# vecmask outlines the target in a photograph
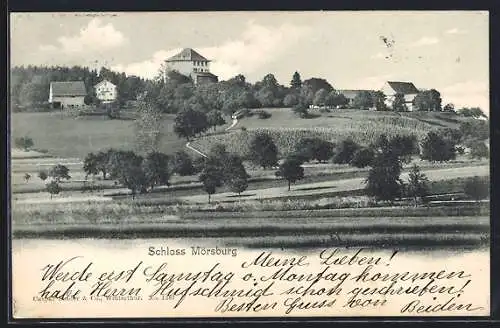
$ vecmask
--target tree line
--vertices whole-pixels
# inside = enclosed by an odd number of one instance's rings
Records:
[[[98,103],[93,86],[105,79],[109,81],[117,86],[118,94],[117,102],[122,104],[126,101],[130,100],[134,100],[145,90],[146,80],[136,76],[128,76],[124,73],[119,73],[103,67],[98,71],[87,67],[75,66],[71,67],[55,66],[33,66],[19,66],[13,67],[10,71],[10,93],[11,101],[14,110],[40,110],[41,108],[48,107],[47,103],[49,98],[50,83],[58,81],[83,81],[86,87],[87,95],[85,98],[85,104],[96,104]]]

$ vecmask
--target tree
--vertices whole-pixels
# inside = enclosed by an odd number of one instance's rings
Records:
[[[292,108],[293,112],[298,115],[302,118],[305,118],[309,117],[309,113],[307,108],[304,104],[299,102],[299,103]]]
[[[433,162],[437,161],[441,162],[450,160],[455,159],[456,155],[456,149],[454,141],[444,137],[433,131],[429,131],[427,135],[422,143],[422,150],[421,159],[428,160]]]
[[[335,91],[331,91],[326,98],[325,103],[326,106],[331,107],[344,107],[348,105],[349,101],[344,95]]]
[[[14,140],[14,143],[16,147],[25,150],[23,151],[27,151],[34,146],[34,142],[33,142],[32,138],[28,137],[19,137]]]
[[[173,172],[178,174],[179,175],[183,176],[192,175],[194,172],[193,162],[191,158],[186,152],[182,151],[177,151],[173,156],[171,161],[172,171]]]
[[[395,94],[394,99],[392,103],[392,110],[398,112],[403,112],[408,110],[407,106],[406,105],[404,95],[400,93],[396,93],[398,94]]]
[[[325,89],[321,89],[316,92],[313,100],[313,104],[317,106],[325,106],[326,101],[329,93]]]
[[[311,78],[304,81],[303,82],[302,86],[309,87],[314,95],[317,91],[321,89],[325,89],[328,93],[334,89],[330,83],[326,80],[321,78]]]
[[[25,173],[24,178],[25,182],[28,183],[31,178],[31,174],[27,173]]]
[[[358,92],[354,98],[353,101],[353,107],[361,109],[366,110],[372,107],[373,107],[373,99],[371,93],[368,91],[363,90],[359,92]]]
[[[242,192],[246,190],[248,187],[248,180],[246,176],[242,175],[233,175],[235,176],[231,176],[231,178],[229,181],[229,186],[231,191],[238,194],[240,197]]]
[[[446,112],[455,112],[455,107],[453,103],[449,103],[447,104],[443,107],[443,111]]]
[[[299,90],[300,89],[302,85],[302,81],[299,73],[296,71],[293,75],[292,79],[290,83],[290,87],[295,90]],[[288,106],[287,104],[286,106]]]
[[[304,170],[302,166],[302,161],[296,157],[290,156],[280,165],[278,171],[275,172],[276,176],[284,178],[288,181],[288,189],[290,192],[291,183],[294,183],[304,177]]]
[[[61,189],[57,181],[52,181],[47,184],[46,185],[46,189],[49,193],[50,195],[50,199],[52,199],[53,195],[58,194],[60,193]]]
[[[283,101],[284,106],[289,107],[291,107],[297,105],[299,102],[299,97],[298,95],[294,93],[291,93],[286,95]]]
[[[32,107],[40,104],[43,102],[48,100],[48,90],[47,86],[41,83],[34,81],[35,82],[30,82],[23,84],[20,90],[19,95],[19,100],[20,104],[26,107]]]
[[[38,173],[38,177],[43,181],[45,181],[48,177],[48,173],[44,170],[40,170]]]
[[[490,193],[489,186],[490,188],[490,183],[488,179],[482,178],[477,176],[467,179],[464,185],[464,193],[469,197],[477,201],[481,200],[488,197]]]
[[[315,92],[311,86],[306,84],[303,84],[300,90],[299,95],[299,100],[298,104],[301,104],[307,108],[308,107],[313,103]]]
[[[386,98],[385,94],[381,91],[376,91],[372,92],[372,104],[376,109],[378,111],[385,111],[387,110],[387,106],[385,102]]]
[[[212,111],[208,112],[207,117],[208,125],[214,129],[215,131],[216,127],[216,126],[220,126],[225,124],[226,122],[223,117],[222,114],[222,112],[218,110],[210,110]]]
[[[469,108],[465,107],[458,110],[458,114],[465,117],[470,117],[475,118],[486,117],[486,116],[482,110],[478,107]]]
[[[208,203],[210,204],[211,199],[211,195],[215,193],[217,187],[222,186],[222,179],[221,172],[220,168],[212,163],[207,162],[205,165],[203,170],[200,175],[199,180],[203,183],[203,187],[204,191],[208,193]]]
[[[58,183],[63,179],[69,180],[71,178],[69,175],[69,170],[66,166],[59,164],[57,164],[50,169],[47,176],[51,177]]]
[[[470,144],[471,151],[470,152],[470,157],[473,159],[478,158],[476,159],[487,158],[489,157],[489,150],[485,143],[481,141],[475,141]]]
[[[230,190],[241,195],[241,193],[247,189],[248,185],[248,180],[249,176],[246,171],[241,158],[235,154],[228,154],[223,164],[223,181],[229,186]]]
[[[92,153],[88,153],[84,159],[83,169],[86,174],[86,176],[91,175],[96,175],[100,172],[99,171],[97,164],[98,163],[97,159],[98,159],[96,155],[95,154],[91,152]]]
[[[163,136],[162,129],[163,122],[161,110],[154,102],[148,101],[139,101],[137,112],[137,117],[134,122],[136,149],[142,153],[146,153],[158,151]]]
[[[301,156],[305,161],[316,160],[319,162],[323,162],[329,160],[333,155],[333,151],[334,145],[327,141],[323,140],[319,138],[303,138],[298,143],[295,148],[295,154]]]
[[[373,149],[369,148],[363,148],[365,147],[358,149],[354,154],[351,161],[350,160],[350,165],[360,168],[363,168],[372,165],[375,155],[375,153]]]
[[[401,182],[400,177],[402,166],[397,154],[388,150],[384,145],[381,146],[376,154],[374,159],[366,181],[366,190],[369,195],[374,197],[378,200],[393,200],[401,195]]]
[[[439,92],[434,89],[426,90],[419,92],[413,101],[413,105],[420,111],[441,111],[441,97]]]
[[[147,186],[147,180],[142,166],[143,158],[130,151],[116,151],[111,154],[110,161],[110,174],[111,178],[116,180],[130,190],[134,199],[137,192],[146,192]]]
[[[394,136],[390,139],[389,144],[391,150],[397,154],[403,162],[408,163],[411,161],[411,156],[414,155],[419,154],[419,150],[417,137],[414,135],[398,135],[400,134]]]
[[[169,185],[170,174],[169,163],[170,162],[169,157],[165,154],[158,152],[152,152],[147,155],[142,164],[142,168],[144,172],[146,183],[152,191],[155,186],[160,185]]]
[[[276,145],[270,135],[266,133],[259,133],[251,140],[249,154],[249,158],[255,163],[263,167],[264,168],[271,167],[277,164],[277,160],[278,150]]]
[[[347,164],[351,162],[353,158],[355,153],[360,149],[360,145],[350,138],[347,138],[340,143],[337,148],[335,154],[333,158],[333,162],[337,164]]]
[[[407,189],[407,193],[408,197],[411,197],[414,201],[415,206],[417,206],[418,200],[428,195],[429,191],[428,184],[428,179],[425,174],[421,172],[419,167],[415,163],[411,169],[409,173],[409,177]]]
[[[208,129],[208,120],[206,114],[202,112],[190,109],[187,109],[177,114],[176,119],[175,117],[174,132],[180,137],[184,137],[189,141],[195,135],[205,131]]]
[[[478,140],[482,141],[488,139],[490,136],[490,130],[488,122],[483,121],[479,120],[475,120],[471,121],[467,121],[462,123],[459,128],[463,135],[463,140]]]
[[[103,176],[103,179],[106,180],[107,178],[107,174],[109,170],[110,163],[110,158],[115,151],[114,149],[109,149],[105,152],[103,151],[99,151],[95,156],[95,165],[98,172],[102,172]]]

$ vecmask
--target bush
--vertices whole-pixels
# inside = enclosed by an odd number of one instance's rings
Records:
[[[453,140],[444,137],[433,131],[430,131],[425,138],[422,144],[422,150],[421,159],[428,160],[433,162],[437,161],[439,162],[448,161],[456,158],[456,152],[455,143]]]
[[[489,150],[485,143],[481,141],[475,141],[470,145],[471,149],[470,156],[473,159],[478,158],[476,159],[487,158],[489,157]]]
[[[185,152],[183,151],[179,151],[175,153],[171,159],[171,165],[173,174],[174,173],[176,173],[181,176],[193,175],[195,170],[193,164],[191,157]]]
[[[14,142],[15,146],[24,150],[27,151],[34,146],[34,142],[33,142],[32,138],[28,137],[19,137],[21,138],[16,138]]]
[[[464,193],[469,197],[477,201],[487,198],[489,195],[490,191],[489,189],[490,183],[489,179],[484,177],[482,178],[475,176],[475,177],[467,179],[464,185]]]
[[[300,104],[295,105],[292,110],[293,110],[294,113],[298,115],[302,118],[307,118],[309,115],[308,109],[305,106],[305,105],[298,103]]]
[[[298,143],[295,148],[294,153],[300,157],[304,159],[304,161],[316,160],[319,162],[323,162],[328,160],[333,156],[333,152],[334,144],[320,138],[302,138]]]
[[[353,158],[355,153],[361,148],[359,144],[358,144],[350,138],[346,138],[348,139],[343,140],[338,147],[333,158],[333,162],[337,164],[347,164],[351,162]]]
[[[260,119],[266,119],[271,117],[272,115],[268,112],[264,110],[256,110],[255,113],[258,117]]]
[[[375,153],[373,149],[369,148],[362,148],[357,150],[354,154],[352,159],[350,163],[350,165],[360,168],[362,168],[373,165],[372,164],[375,156]]]

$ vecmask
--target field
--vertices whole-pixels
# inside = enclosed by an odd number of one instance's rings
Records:
[[[32,138],[35,144],[35,148],[47,151],[53,156],[67,158],[78,158],[83,159],[88,153],[110,148],[138,151],[135,146],[135,132],[133,120],[111,120],[104,116],[92,116],[75,118],[64,115],[60,112],[50,112],[48,113],[11,113],[11,128],[12,138],[28,136]],[[160,151],[169,154],[185,149],[185,140],[177,138],[173,130],[173,115],[166,115],[163,122],[161,145]]]
[[[286,154],[293,150],[300,139],[306,137],[318,137],[336,143],[348,137],[363,145],[371,144],[381,133],[390,136],[397,134],[414,135],[420,139],[431,130],[447,127],[456,129],[464,119],[445,113],[410,113],[378,112],[358,110],[333,110],[328,113],[316,113],[307,119],[300,118],[288,108],[266,109],[272,116],[267,119],[260,119],[254,116],[241,119],[232,133],[203,137],[193,142],[192,146],[206,152],[214,143],[221,143],[226,145],[229,151],[235,152],[245,156],[248,152],[249,145],[254,135],[260,131],[268,132],[276,143],[281,155]]]
[[[362,193],[368,168],[360,169],[345,165],[308,163],[304,165],[306,177],[287,191],[286,182],[276,178],[273,170],[264,170],[247,163],[247,171],[251,176],[248,189],[239,196],[220,187],[209,205],[197,176],[172,176],[170,187],[160,186],[153,192],[131,199],[127,190],[111,181],[94,181],[102,189],[91,193],[81,192],[85,176],[82,170],[82,158],[88,153],[110,148],[135,150],[135,129],[133,120],[111,120],[101,117],[72,118],[53,111],[49,113],[13,113],[12,118],[12,137],[28,136],[34,139],[36,151],[13,151],[11,183],[13,194],[13,233],[16,238],[213,238],[223,239],[225,244],[248,247],[265,247],[372,246],[376,247],[401,246],[415,247],[432,246],[486,246],[489,234],[489,203],[465,203],[458,206],[430,206],[410,207],[400,204],[378,204]],[[461,119],[436,113],[396,113],[347,110],[318,113],[310,119],[297,118],[290,109],[267,109],[272,115],[270,119],[246,118],[240,119],[233,132],[221,133],[228,125],[219,128],[219,133],[194,140],[191,145],[205,152],[216,142],[222,142],[232,151],[245,154],[251,135],[260,130],[271,132],[282,154],[292,150],[301,137],[316,136],[335,142],[349,136],[362,144],[367,144],[380,134],[413,134],[422,138],[429,130],[446,127],[458,127]],[[439,199],[453,199],[463,192],[463,178],[471,176],[489,176],[488,160],[473,160],[460,155],[456,160],[440,164],[414,159],[430,179],[432,194],[442,194]],[[57,162],[70,167],[71,180],[61,184],[62,192],[52,200],[44,189],[44,183],[36,176],[39,169],[48,169]],[[173,134],[173,116],[166,115],[164,119],[161,151],[170,154],[185,147],[185,141]],[[27,172],[33,176],[28,182],[23,178]]]

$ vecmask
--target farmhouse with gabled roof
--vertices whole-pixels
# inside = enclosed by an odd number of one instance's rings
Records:
[[[394,100],[396,94],[402,94],[404,97],[406,105],[409,111],[414,111],[413,101],[417,94],[420,92],[415,86],[412,82],[389,81],[384,84],[381,90],[386,96],[386,105],[391,107]]]
[[[194,50],[190,48],[185,48],[179,53],[165,60],[165,71],[164,77],[166,80],[168,71],[176,71],[184,75],[189,76],[192,78],[195,84],[204,84],[218,81],[218,77],[210,72],[209,66],[211,61]]]
[[[103,103],[110,103],[115,101],[117,97],[117,86],[107,80],[103,80],[95,85],[94,88],[96,93],[96,97]]]
[[[54,108],[77,107],[84,106],[84,99],[87,94],[85,85],[83,81],[68,81],[64,82],[50,82],[49,99],[49,103],[51,103]]]

